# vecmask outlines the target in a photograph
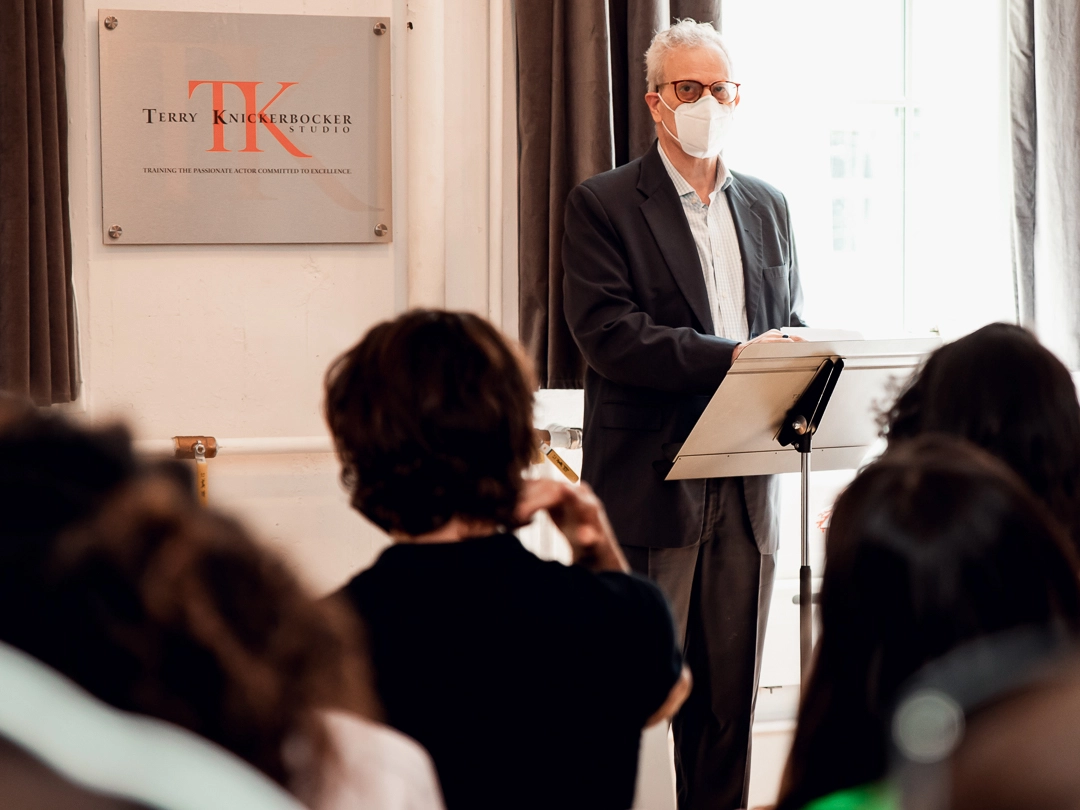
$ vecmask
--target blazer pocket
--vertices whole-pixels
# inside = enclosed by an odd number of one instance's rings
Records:
[[[603,428],[644,431],[659,431],[663,424],[663,416],[660,408],[652,406],[621,402],[603,402],[600,407],[599,418],[599,424]]]

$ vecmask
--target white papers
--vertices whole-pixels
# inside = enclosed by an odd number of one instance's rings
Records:
[[[779,330],[784,334],[790,336],[798,336],[809,342],[843,341],[858,340],[863,340],[864,336],[859,332],[851,330],[814,328],[810,327],[789,327]]]

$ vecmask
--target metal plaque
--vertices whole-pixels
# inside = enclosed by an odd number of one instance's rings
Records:
[[[99,17],[103,241],[110,245],[184,243],[333,243],[389,242],[392,238],[390,69],[389,18],[100,10]]]

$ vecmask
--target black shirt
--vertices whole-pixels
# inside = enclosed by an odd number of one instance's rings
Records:
[[[509,534],[452,543],[395,545],[384,551],[373,567],[358,575],[342,590],[367,622],[379,692],[390,724],[424,744],[437,766],[448,810],[511,810],[581,808],[591,810],[627,810],[633,802],[640,733],[646,719],[662,705],[682,670],[670,613],[661,591],[643,578],[615,572],[593,573],[581,567],[540,560]]]

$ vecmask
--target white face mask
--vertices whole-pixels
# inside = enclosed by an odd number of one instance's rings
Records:
[[[674,113],[676,127],[680,137],[676,137],[661,120],[663,127],[679,145],[686,154],[692,157],[706,159],[713,158],[720,154],[724,147],[733,122],[733,104],[721,104],[709,93],[705,93],[695,102],[681,104],[678,108],[672,109],[661,96],[659,101]]]

